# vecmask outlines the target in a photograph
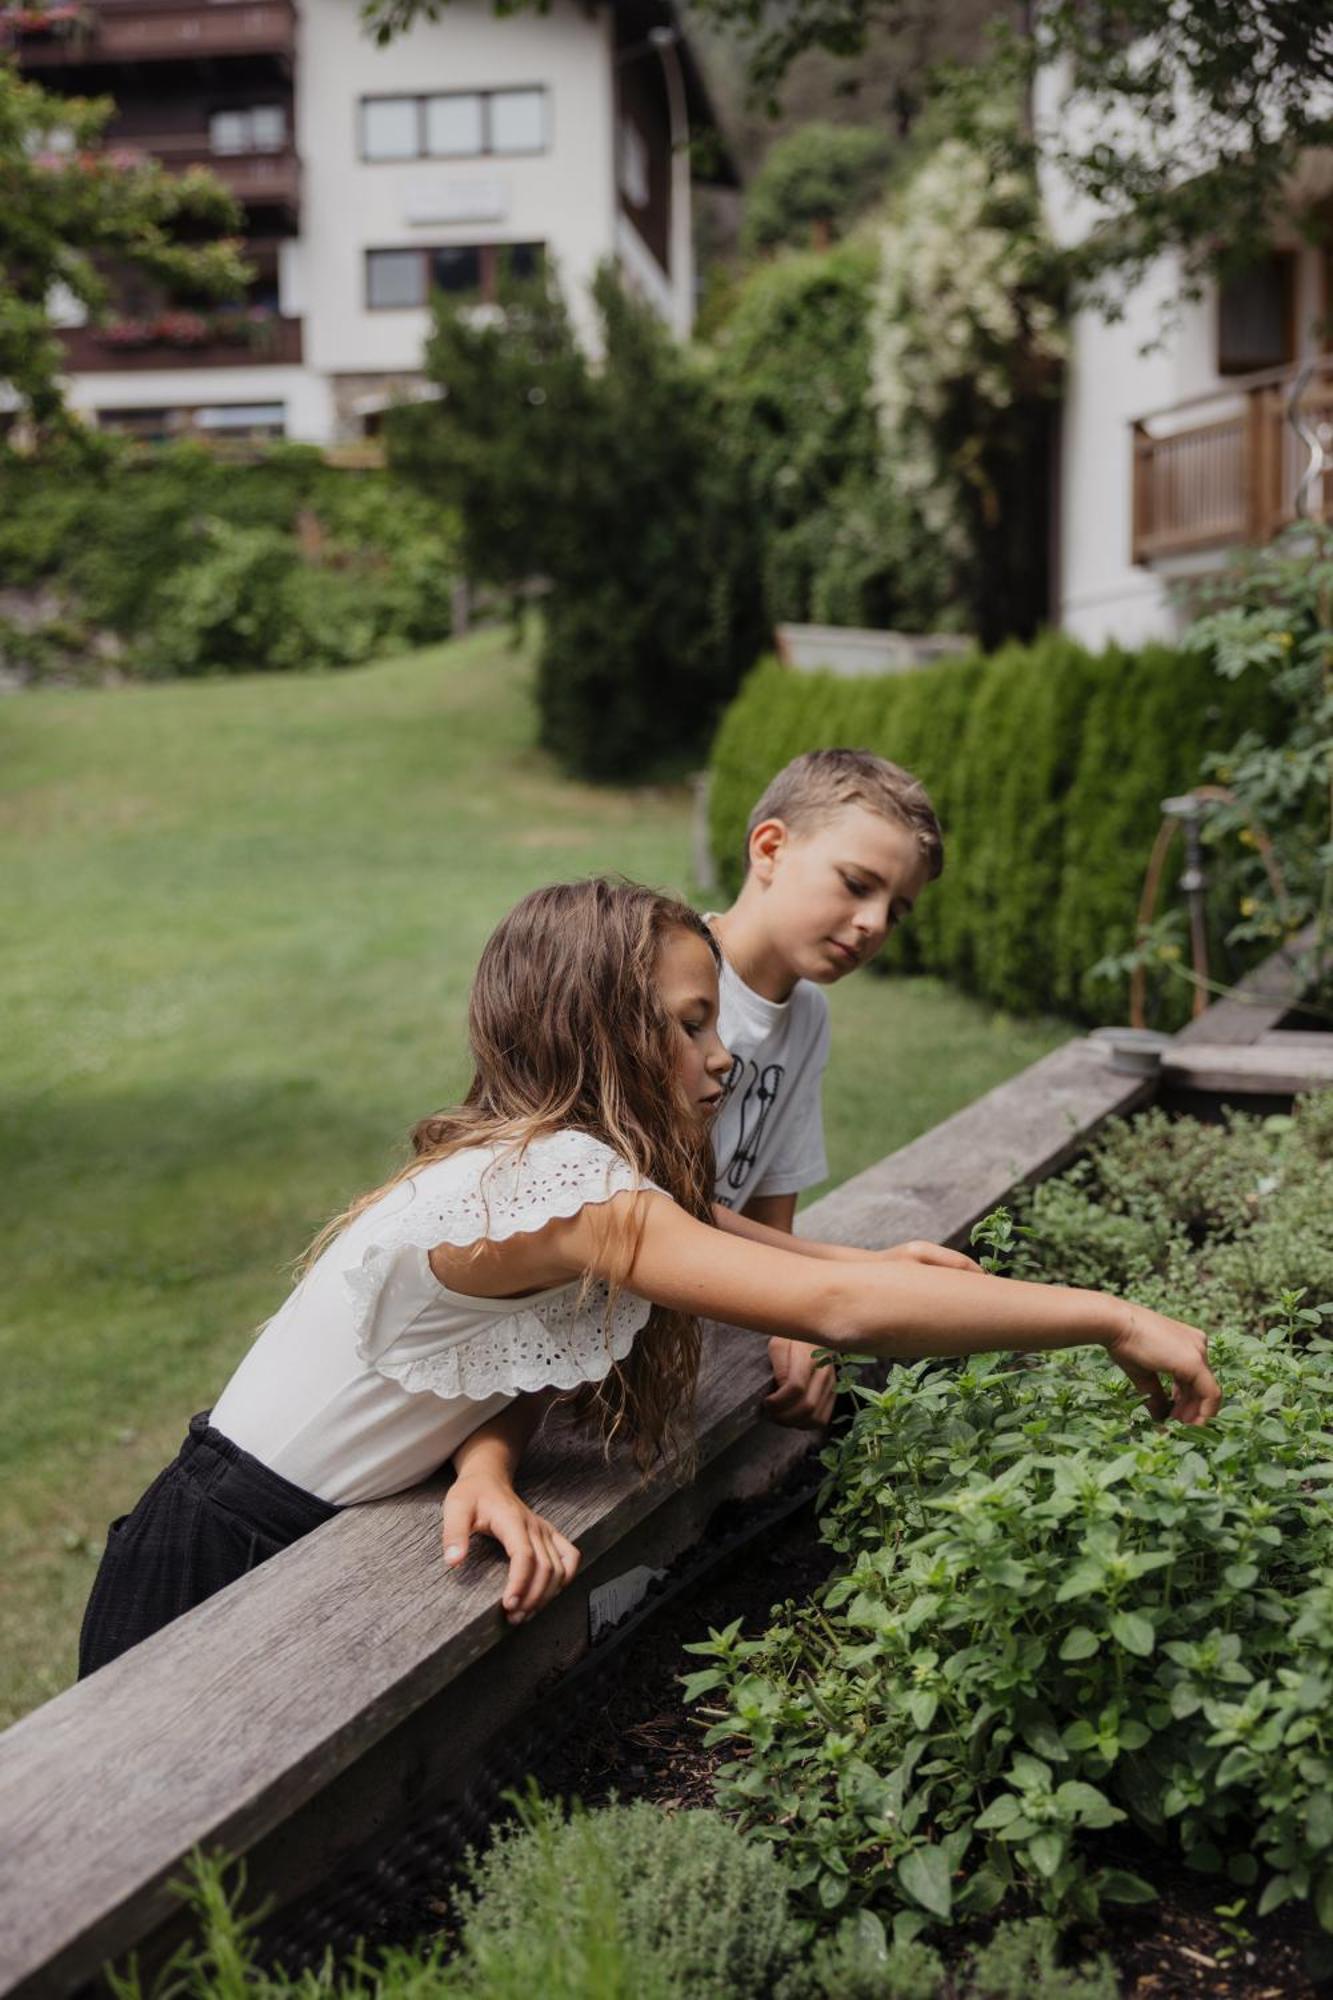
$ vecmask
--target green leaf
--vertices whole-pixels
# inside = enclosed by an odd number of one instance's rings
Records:
[[[839,1926],[837,1935],[840,1941],[845,1938],[849,1943],[859,1964],[881,1968],[888,1957],[888,1942],[883,1923],[879,1916],[871,1911],[862,1909]]]
[[[1047,1828],[1038,1833],[1028,1842],[1026,1851],[1038,1873],[1048,1879],[1055,1875],[1064,1857],[1066,1850],[1066,1837],[1059,1829]]]
[[[952,1912],[953,1894],[951,1873],[947,1858],[939,1847],[923,1846],[913,1850],[903,1857],[898,1866],[898,1875],[903,1887],[911,1897],[938,1918],[947,1922]]]
[[[680,1677],[683,1699],[687,1702],[692,1702],[704,1693],[724,1684],[727,1677],[724,1671],[715,1669],[688,1674]]]
[[[1270,1878],[1261,1895],[1257,1907],[1257,1916],[1262,1919],[1291,1899],[1292,1889],[1289,1877],[1285,1874],[1275,1874]]]
[[[1321,1873],[1315,1887],[1312,1901],[1316,1917],[1322,1929],[1333,1934],[1333,1867],[1326,1867]]]
[[[908,1702],[908,1709],[914,1727],[921,1732],[928,1730],[936,1715],[939,1704],[938,1695],[928,1690],[914,1692]]]
[[[1057,1788],[1056,1801],[1064,1808],[1078,1816],[1081,1823],[1094,1828],[1109,1826],[1124,1818],[1125,1814],[1118,1808],[1096,1786],[1072,1779],[1063,1783]]]
[[[987,1915],[996,1909],[1003,1901],[1010,1885],[999,1870],[985,1864],[970,1875],[959,1893],[958,1903],[970,1915]]]
[[[1002,1794],[987,1807],[978,1817],[975,1823],[977,1831],[994,1831],[1006,1826],[1019,1815],[1022,1808],[1019,1800],[1013,1794]]]
[[[1142,1904],[1157,1900],[1157,1892],[1149,1882],[1131,1872],[1110,1868],[1099,1877],[1099,1885],[1101,1896],[1108,1901],[1127,1904]]]
[[[1058,1658],[1064,1662],[1075,1662],[1091,1657],[1098,1652],[1102,1642],[1098,1635],[1089,1627],[1080,1625],[1073,1628],[1067,1635],[1060,1648]]]
[[[1125,1650],[1138,1657],[1148,1657],[1154,1649],[1156,1636],[1154,1628],[1150,1621],[1141,1614],[1132,1612],[1118,1612],[1112,1614],[1109,1620],[1110,1633]]]
[[[847,1893],[847,1883],[843,1877],[827,1872],[821,1872],[818,1883],[818,1896],[822,1908],[829,1911],[838,1908],[845,1901]]]
[[[1333,1846],[1333,1798],[1324,1790],[1313,1794],[1308,1803],[1306,1814],[1306,1837],[1311,1846],[1319,1852]]]

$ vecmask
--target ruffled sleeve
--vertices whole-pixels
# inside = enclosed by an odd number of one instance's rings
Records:
[[[478,1148],[457,1154],[406,1180],[352,1228],[361,1237],[343,1274],[351,1302],[357,1353],[363,1363],[412,1391],[475,1400],[554,1387],[565,1390],[602,1379],[615,1361],[624,1360],[652,1309],[650,1302],[622,1290],[611,1309],[606,1284],[570,1285],[514,1303],[466,1297],[441,1287],[430,1270],[428,1252],[442,1243],[460,1247],[537,1231],[551,1221],[631,1190],[659,1192],[612,1149],[584,1132],[561,1131],[513,1149]]]

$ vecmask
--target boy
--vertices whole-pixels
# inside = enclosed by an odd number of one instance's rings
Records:
[[[749,817],[744,882],[730,909],[708,918],[723,954],[717,1032],[734,1059],[726,1101],[715,1119],[716,1201],[752,1221],[792,1234],[798,1193],[826,1177],[820,1086],[829,1048],[828,1006],[822,990],[872,958],[943,866],[942,832],[923,785],[903,769],[869,752],[832,748],[799,755],[772,779]],[[578,1553],[521,1503],[511,1484],[526,1440],[536,1422],[536,1399],[524,1399],[474,1433],[453,1460],[458,1477],[444,1500],[445,1561],[452,1567],[464,1560],[472,1533],[490,1533],[511,1557],[504,1607],[511,1622],[521,1623],[571,1579]],[[815,1364],[809,1344],[777,1338],[769,1342],[776,1387],[764,1402],[765,1415],[791,1427],[822,1428],[831,1416],[837,1387],[832,1370]],[[930,1260],[976,1267],[956,1253],[935,1249]]]
[[[746,846],[747,873],[734,904],[709,920],[722,951],[719,1034],[735,1058],[726,1101],[714,1125],[717,1201],[755,1221],[791,1233],[798,1194],[827,1176],[820,1087],[829,1049],[829,1009],[822,990],[872,958],[943,866],[942,832],[923,785],[900,767],[868,752],[831,748],[797,757],[773,778],[749,817]],[[809,1344],[775,1339],[769,1345],[777,1385],[763,1406],[771,1419],[796,1426],[821,1426],[830,1418],[836,1387],[831,1369],[815,1365]]]

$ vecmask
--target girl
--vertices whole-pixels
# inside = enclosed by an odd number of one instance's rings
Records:
[[[702,1316],[857,1352],[912,1356],[1100,1342],[1164,1416],[1163,1374],[1175,1378],[1174,1415],[1193,1424],[1211,1417],[1220,1400],[1199,1331],[1101,1294],[998,1280],[938,1245],[908,1245],[882,1255],[804,1242],[712,1207],[709,1129],[731,1061],[717,1034],[717,945],[689,907],[633,885],[593,881],[535,891],[507,916],[484,949],[469,1005],[475,1075],[463,1104],[417,1126],[413,1164],[357,1203],[318,1237],[296,1290],[259,1336],[207,1418],[196,1417],[180,1454],[110,1533],[81,1634],[80,1675],[87,1674],[346,1506],[411,1487],[452,1455],[459,1475],[446,1521],[447,1559],[460,1561],[472,1528],[497,1533],[512,1558],[504,1604],[513,1619],[528,1615],[574,1574],[578,1555],[567,1540],[515,1498],[510,1481],[543,1391],[572,1394],[579,1415],[610,1439],[623,1433],[644,1465],[687,1440]],[[512,1402],[503,1424],[474,1441],[472,1433]]]

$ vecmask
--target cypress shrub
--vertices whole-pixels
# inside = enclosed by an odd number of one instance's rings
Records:
[[[889,952],[895,964],[938,972],[1014,1013],[1060,1010],[1089,1023],[1124,1018],[1125,989],[1090,974],[1097,961],[1131,944],[1142,881],[1164,798],[1199,782],[1207,754],[1225,750],[1255,718],[1253,691],[1218,677],[1207,658],[1158,645],[1093,654],[1069,638],[1047,633],[1033,642],[907,674],[858,679],[789,671],[770,659],[757,666],[724,716],[713,750],[712,839],[722,879],[733,892],[742,878],[745,821],[758,794],[782,765],[804,750],[841,744],[871,749],[913,770],[929,789],[946,831],[947,866]],[[1182,981],[1163,996],[1162,1020],[1172,1025],[1188,1012],[1189,994]]]

